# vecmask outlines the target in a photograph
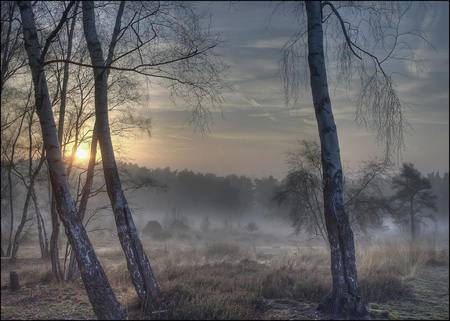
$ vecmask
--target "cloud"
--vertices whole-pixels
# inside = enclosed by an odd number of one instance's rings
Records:
[[[284,151],[296,146],[297,139],[317,139],[317,126],[309,89],[294,108],[286,108],[280,77],[279,64],[281,56],[281,48],[287,39],[298,30],[296,18],[290,15],[273,13],[273,5],[265,2],[239,3],[208,2],[195,4],[212,14],[213,28],[220,33],[225,42],[216,52],[222,55],[230,66],[227,79],[233,88],[224,92],[222,112],[213,112],[212,132],[205,137],[195,132],[188,122],[190,116],[189,107],[180,102],[175,107],[167,100],[167,92],[164,88],[154,87],[150,90],[152,111],[153,137],[150,141],[140,142],[140,155],[135,158],[151,166],[170,166],[176,168],[187,168],[224,174],[233,172],[258,176],[268,174],[279,176],[285,174]],[[424,57],[425,69],[419,72],[403,61],[392,61],[385,69],[395,72],[393,76],[400,98],[406,102],[405,113],[415,131],[408,133],[404,158],[419,164],[421,169],[430,170],[437,169],[448,170],[448,145],[449,87],[448,3],[433,3],[425,18],[420,10],[411,12],[406,23],[406,27],[426,28],[435,49],[425,47],[418,42],[410,40],[409,45],[413,46],[417,54]],[[335,78],[331,67],[329,76],[332,105],[339,133],[343,160],[352,164],[382,153],[382,147],[376,142],[374,133],[356,125],[354,121],[356,86],[351,87],[348,93]],[[151,156],[146,157],[145,146],[151,151]],[[330,61],[329,66],[335,66],[335,61]]]
[[[247,44],[243,46],[248,47],[260,49],[279,49],[283,47],[289,39],[289,38],[290,37],[286,36],[284,37],[272,38],[253,40],[255,41],[251,41]]]

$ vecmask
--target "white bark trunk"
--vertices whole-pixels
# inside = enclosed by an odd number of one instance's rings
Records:
[[[308,60],[310,72],[310,78],[313,100],[320,139],[323,174],[324,196],[324,212],[329,243],[331,251],[331,267],[333,286],[330,296],[319,306],[319,310],[339,316],[364,316],[368,314],[360,295],[357,280],[354,239],[348,216],[344,208],[342,178],[342,169],[337,131],[333,115],[329,95],[323,45],[322,14],[321,1],[307,1],[306,6],[308,25]]]
[[[30,1],[18,1],[21,16],[24,40],[35,91],[35,102],[40,122],[50,175],[53,192],[60,217],[65,227],[67,236],[76,254],[77,260],[88,296],[98,319],[122,319],[126,317],[126,313],[116,298],[111,288],[104,272],[95,254],[86,232],[76,212],[75,204],[71,196],[63,162],[61,158],[61,151],[59,143],[45,76],[34,16]]]
[[[101,151],[104,174],[107,190],[115,217],[119,238],[127,260],[127,266],[137,293],[141,300],[145,311],[149,311],[159,303],[160,288],[151,268],[150,263],[141,243],[133,219],[132,214],[122,189],[115,158],[110,132],[108,116],[108,72],[106,68],[93,68],[95,80],[95,101],[97,132]],[[84,31],[90,55],[92,66],[106,66],[101,45],[96,31],[94,5],[93,1],[84,1],[82,5],[83,11],[83,21]],[[123,9],[123,2],[119,10],[113,34],[112,46],[108,54],[111,58],[115,39],[120,28],[120,20]]]

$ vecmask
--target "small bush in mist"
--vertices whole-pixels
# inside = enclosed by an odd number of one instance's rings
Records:
[[[249,222],[246,226],[247,231],[251,232],[251,233],[259,230],[259,228],[257,224],[253,222]]]
[[[152,238],[152,239],[159,240],[165,240],[171,237],[171,236],[170,232],[164,230],[159,222],[155,220],[150,220],[146,225],[143,230],[143,234]]]

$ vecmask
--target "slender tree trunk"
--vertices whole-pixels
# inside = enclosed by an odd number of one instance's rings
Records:
[[[411,246],[414,246],[416,242],[417,238],[417,231],[415,215],[414,214],[413,199],[411,199],[410,202],[410,218],[411,236]]]
[[[52,230],[50,237],[50,257],[52,268],[52,272],[53,276],[57,281],[61,281],[61,267],[59,257],[59,249],[58,245],[59,233],[59,225],[60,225],[57,211],[52,189],[50,174],[50,169],[47,165],[48,175],[48,180],[49,184],[48,189],[49,194],[50,210]]]
[[[31,189],[28,189],[27,192],[25,199],[25,204],[24,202],[21,220],[18,226],[15,234],[13,240],[11,252],[11,262],[14,262],[17,258],[17,254],[18,252],[21,239],[21,235],[24,227],[27,221],[28,210],[31,197]]]
[[[52,266],[52,271],[54,278],[58,281],[62,281],[62,275],[60,262],[59,255],[59,248],[58,244],[59,236],[60,224],[59,220],[56,206],[56,202],[54,199],[54,194],[52,191],[51,208],[51,213],[52,231],[50,239],[50,254]],[[49,178],[51,182],[51,178],[49,177]]]
[[[40,122],[54,196],[60,217],[75,253],[85,287],[94,311],[99,319],[126,319],[126,312],[117,300],[110,286],[106,276],[95,253],[81,221],[77,215],[74,201],[71,196],[57,135],[56,126],[53,116],[51,104],[41,56],[41,50],[36,29],[35,20],[30,1],[19,1],[18,4],[20,9],[25,47],[28,58],[35,90],[35,102]]]
[[[104,174],[107,190],[111,203],[115,217],[116,224],[120,241],[127,260],[127,266],[137,293],[142,303],[144,311],[148,312],[159,303],[160,288],[151,268],[149,260],[144,250],[138,235],[132,216],[132,214],[122,189],[115,158],[110,132],[108,117],[108,73],[106,68],[93,68],[95,80],[95,98],[96,120],[98,126],[97,131],[102,158]],[[97,66],[106,66],[101,45],[97,35],[95,20],[94,5],[93,1],[85,1],[82,3],[83,11],[83,23],[86,40],[91,59],[92,65]],[[120,16],[123,9],[123,1],[116,21],[115,31],[120,29]],[[115,45],[114,35],[117,32],[113,32],[113,36],[112,45]],[[111,56],[111,49],[108,55]]]
[[[25,225],[28,220],[28,212],[30,204],[30,201],[32,197],[32,191],[33,193],[35,179],[40,171],[41,168],[45,160],[45,157],[42,157],[37,167],[34,172],[30,173],[30,183],[27,189],[27,193],[25,198],[25,202],[23,208],[21,220],[16,231],[12,248],[11,255],[11,260],[14,261],[17,257],[18,252],[21,239],[21,235],[23,231]]]
[[[62,143],[64,128],[65,113],[67,98],[67,90],[69,78],[69,59],[70,61],[72,51],[73,35],[76,19],[72,19],[71,25],[67,35],[68,37],[67,53],[66,60],[67,60],[64,64],[63,74],[63,78],[61,92],[61,100],[59,113],[58,130],[58,139],[61,146]],[[76,12],[79,5],[78,1],[74,6],[74,12]]]
[[[12,248],[13,233],[14,225],[14,213],[13,194],[12,173],[12,164],[9,164],[8,169],[8,179],[9,197],[10,217],[9,235],[8,240],[8,244],[6,252],[6,256],[10,256]]]
[[[8,164],[7,171],[8,169],[8,180],[9,196],[10,218],[8,245],[6,255],[10,256],[12,251],[13,245],[13,241],[14,219],[14,204],[13,189],[12,172],[14,163],[15,151],[16,145],[19,137],[22,130],[23,123],[25,119],[26,113],[24,112],[23,116],[22,116],[17,135],[12,143],[11,154]],[[28,103],[27,105],[26,107],[28,107]]]
[[[67,99],[67,90],[69,78],[69,61],[71,57],[73,39],[73,35],[76,19],[72,19],[71,25],[67,32],[68,40],[68,47],[66,59],[67,60],[64,64],[63,73],[63,78],[61,92],[61,99],[58,124],[58,139],[60,146],[62,145],[66,105]],[[61,267],[59,256],[59,244],[58,246],[59,237],[60,223],[58,217],[55,200],[52,200],[52,230],[50,247],[51,251],[52,271],[55,278],[59,281],[65,281]],[[78,1],[74,7],[74,12],[76,11],[79,5]]]
[[[78,211],[78,215],[83,223],[84,218],[87,206],[87,203],[89,199],[93,182],[94,173],[96,160],[98,139],[97,132],[97,126],[95,122],[92,139],[91,143],[90,156],[87,172],[86,175],[86,179],[85,183],[83,187],[82,194]],[[73,251],[71,251],[69,260],[69,264],[66,275],[66,280],[73,280],[79,277],[80,275]]]
[[[348,216],[344,209],[342,179],[342,170],[338,138],[329,96],[323,46],[322,13],[321,2],[307,1],[306,6],[308,25],[308,58],[311,86],[316,118],[318,125],[321,147],[324,193],[324,212],[327,231],[331,252],[332,292],[319,306],[319,310],[338,317],[347,316],[367,316],[367,310],[360,294],[357,281],[354,239]]]
[[[28,213],[31,199],[34,194],[34,184],[37,177],[40,171],[45,160],[45,154],[43,148],[41,152],[41,157],[39,161],[38,165],[33,171],[33,142],[32,127],[35,110],[34,108],[31,110],[26,112],[26,114],[29,114],[28,131],[28,139],[29,143],[28,148],[28,172],[29,184],[26,183],[25,179],[23,179],[23,183],[27,189],[27,193],[25,198],[25,202],[23,208],[21,220],[14,236],[14,240],[11,253],[11,260],[14,261],[17,257],[17,255],[20,243],[22,237],[22,233],[26,223],[29,221],[28,217]],[[27,106],[31,96],[31,89],[30,91]]]
[[[44,221],[40,209],[38,200],[33,186],[32,193],[32,198],[34,205],[36,217],[38,232],[39,241],[41,253],[41,258],[46,260],[49,256],[49,252],[47,235]]]

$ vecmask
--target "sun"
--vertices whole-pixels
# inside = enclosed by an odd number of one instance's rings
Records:
[[[78,148],[76,152],[76,156],[78,160],[85,160],[87,159],[89,154],[87,150],[80,148]]]

